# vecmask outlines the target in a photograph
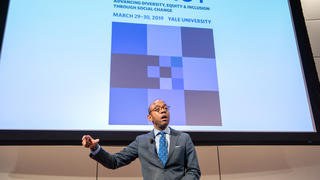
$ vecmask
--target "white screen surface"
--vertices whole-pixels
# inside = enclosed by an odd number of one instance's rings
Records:
[[[315,132],[314,127],[291,17],[289,4],[286,0],[250,1],[195,1],[188,2],[171,0],[147,1],[96,1],[95,3],[77,0],[71,1],[35,0],[25,1],[11,0],[10,3],[2,48],[0,66],[0,111],[1,129],[88,130],[147,130],[152,128],[146,117],[148,108],[142,108],[156,98],[164,99],[171,107],[171,123],[176,129],[192,131],[299,132]],[[175,89],[173,81],[173,69],[178,66],[171,65],[172,85],[168,86],[166,74],[159,78],[159,88],[124,87],[112,84],[112,74],[120,72],[119,67],[113,68],[111,62],[120,62],[113,54],[128,54],[141,57],[158,57],[160,69],[166,70],[167,66],[161,66],[161,57],[182,57],[183,88]],[[184,52],[184,40],[189,40],[188,36],[179,36],[165,32],[200,31],[204,29],[212,31],[214,55],[203,56],[188,53],[198,46],[191,46]],[[146,27],[146,54],[127,46],[129,43],[115,44],[124,40],[120,37],[136,37],[134,33],[141,34],[140,25]],[[215,102],[219,107],[215,114],[210,114],[210,105],[212,101],[196,101],[198,96],[193,97],[194,91],[209,92],[216,92],[219,98]],[[162,50],[166,43],[156,35],[168,37],[168,41],[178,37],[182,43],[181,50],[175,46]],[[138,96],[125,105],[118,110],[119,95],[130,98],[139,94],[145,100],[144,104],[137,103]],[[125,29],[121,36],[116,26],[128,26],[134,29]],[[143,110],[136,114],[129,113],[136,106]],[[204,118],[219,119],[214,123],[205,123]],[[198,63],[199,58],[210,65]],[[192,37],[196,39],[202,35],[196,33]],[[129,49],[130,53],[122,52],[125,48]],[[141,39],[132,47],[138,47]],[[198,119],[187,119],[197,115]],[[134,67],[132,73],[138,73]],[[196,54],[202,50],[194,50]],[[150,65],[152,69],[157,65]],[[126,65],[127,71],[131,71]]]

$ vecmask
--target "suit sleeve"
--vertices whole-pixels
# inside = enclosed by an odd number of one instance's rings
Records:
[[[185,167],[186,171],[185,176],[181,179],[184,180],[196,180],[200,179],[201,173],[200,169],[196,152],[194,145],[189,135],[187,134],[186,146],[186,150]]]
[[[100,150],[96,155],[93,155],[91,152],[90,156],[91,158],[97,161],[105,167],[111,169],[116,169],[118,168],[129,164],[138,157],[138,141],[136,138],[136,140],[129,144],[130,145],[119,152],[114,154],[110,154],[110,153],[106,151],[102,148]]]

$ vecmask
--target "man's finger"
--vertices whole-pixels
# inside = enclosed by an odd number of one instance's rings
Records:
[[[82,144],[85,148],[87,145],[86,140],[84,140],[86,139],[82,140]]]
[[[96,139],[91,142],[94,144],[95,144],[99,142],[101,140],[98,139]]]
[[[85,138],[89,135],[83,135],[82,140],[87,139]]]

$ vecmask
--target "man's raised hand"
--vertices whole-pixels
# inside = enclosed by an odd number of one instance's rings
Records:
[[[82,145],[87,148],[94,149],[96,149],[97,145],[97,144],[99,141],[99,139],[94,139],[89,135],[84,135],[82,138]]]

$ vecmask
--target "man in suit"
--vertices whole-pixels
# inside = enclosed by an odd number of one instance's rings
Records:
[[[110,154],[98,145],[99,139],[94,139],[88,135],[83,135],[82,142],[83,146],[91,149],[90,157],[97,161],[107,168],[114,169],[127,165],[138,157],[140,160],[144,179],[149,180],[195,180],[199,179],[201,174],[195,149],[191,139],[189,135],[173,129],[168,126],[170,119],[169,107],[161,100],[155,100],[149,107],[149,113],[147,117],[154,125],[154,129],[150,132],[136,137],[136,139],[126,148],[115,154]]]

